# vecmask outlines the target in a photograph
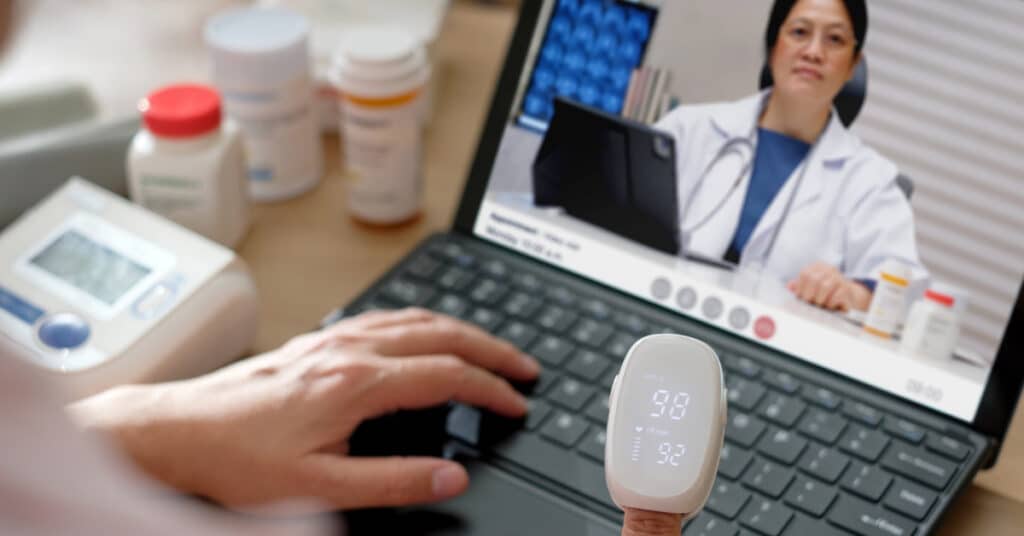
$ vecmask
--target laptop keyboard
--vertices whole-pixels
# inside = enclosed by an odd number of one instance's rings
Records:
[[[728,421],[717,480],[703,512],[687,524],[682,534],[700,536],[749,534],[776,535],[842,534],[912,536],[951,492],[950,484],[972,452],[967,442],[924,427],[745,356],[718,348],[728,390]],[[531,411],[516,432],[481,446],[486,454],[614,508],[605,486],[603,462],[609,391],[620,362],[634,341],[645,334],[676,331],[671,327],[634,313],[615,310],[609,303],[550,282],[541,277],[452,242],[436,242],[419,251],[347,314],[417,305],[473,322],[536,357],[544,368],[538,381],[526,389]],[[457,405],[448,422],[474,417],[475,409]]]

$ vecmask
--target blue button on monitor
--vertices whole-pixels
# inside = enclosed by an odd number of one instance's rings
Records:
[[[43,344],[58,350],[69,350],[79,347],[89,338],[91,331],[87,322],[78,315],[71,313],[57,313],[43,320],[38,329],[38,338]]]

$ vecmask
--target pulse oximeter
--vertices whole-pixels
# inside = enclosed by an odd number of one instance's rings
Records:
[[[661,512],[682,514],[685,520],[699,512],[710,494],[718,466],[726,421],[726,399],[721,366],[714,349],[699,340],[681,335],[659,334],[642,338],[631,347],[613,384],[609,400],[610,410],[606,434],[605,471],[607,484],[611,497],[620,508],[628,507]]]

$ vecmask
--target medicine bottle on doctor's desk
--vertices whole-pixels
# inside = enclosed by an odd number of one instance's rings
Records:
[[[222,119],[221,100],[215,89],[199,85],[174,85],[157,90],[140,102],[143,127],[133,138],[127,157],[130,195],[133,201],[177,223],[228,247],[235,247],[246,233],[249,223],[248,187],[243,146],[238,127],[230,121]]]
[[[418,40],[397,28],[382,26],[368,26],[351,30],[343,40],[334,56],[330,75],[339,99],[341,152],[346,173],[350,181],[347,190],[349,212],[356,219],[369,224],[387,225],[406,222],[419,214],[422,196],[422,163],[424,96],[430,72],[424,47]]]

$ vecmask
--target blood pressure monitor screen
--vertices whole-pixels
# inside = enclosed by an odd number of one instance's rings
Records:
[[[1024,2],[999,1],[965,9],[963,2],[871,1],[869,37],[863,43],[867,85],[854,119],[836,105],[817,150],[805,152],[777,191],[749,191],[755,148],[785,152],[771,135],[752,134],[770,90],[804,86],[778,83],[759,92],[770,0],[743,2],[743,17],[736,17],[734,2],[659,2],[652,0],[545,0],[522,66],[472,231],[481,238],[733,334],[966,421],[974,419],[1024,278],[1024,242],[1019,241],[1024,192],[1019,188],[1024,124],[1009,73],[1024,73]],[[675,439],[643,435],[643,459],[664,472],[685,453]],[[683,407],[685,388],[652,385],[645,402],[664,399],[666,420]],[[889,260],[909,267],[909,276],[882,277]],[[635,408],[639,427],[656,425],[651,409]],[[843,288],[815,288],[824,275],[843,278]],[[666,327],[648,318],[640,333],[654,333]]]
[[[150,273],[150,269],[118,253],[106,246],[91,240],[82,234],[73,230],[68,230],[58,237],[40,252],[31,258],[29,263],[37,267],[108,305],[113,305],[122,296]]]

